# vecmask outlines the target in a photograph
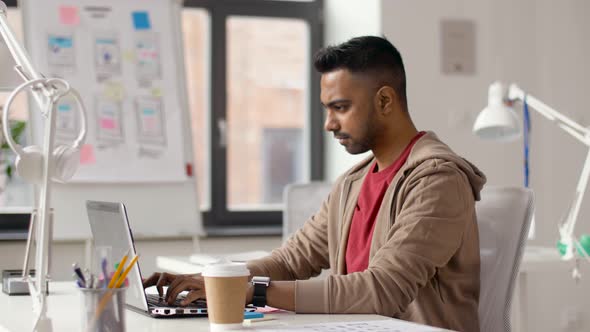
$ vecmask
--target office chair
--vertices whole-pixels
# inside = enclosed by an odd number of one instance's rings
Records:
[[[478,223],[480,242],[480,256],[481,260],[479,316],[481,332],[511,331],[510,316],[510,309],[514,286],[527,238],[534,208],[534,198],[532,190],[518,187],[486,187],[481,194],[481,200],[476,203],[476,211]]]
[[[292,184],[288,185],[284,191],[283,232],[283,242],[286,242],[291,235],[300,228],[314,214],[320,209],[322,203],[326,199],[332,188],[331,184],[327,182],[308,182],[310,183]]]
[[[518,187],[486,187],[481,194],[481,200],[476,203],[476,210],[480,242],[480,254],[481,260],[479,318],[481,332],[510,331],[510,308],[515,281],[518,272],[532,217],[534,202],[532,190]],[[331,184],[323,182],[312,182],[303,184],[293,184],[286,187],[284,192],[283,243],[312,216],[320,207],[332,188]]]

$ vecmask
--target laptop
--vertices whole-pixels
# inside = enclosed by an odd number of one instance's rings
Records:
[[[118,259],[123,257],[128,250],[132,258],[136,253],[133,236],[124,204],[107,202],[87,201],[86,206],[95,247],[106,246],[111,247],[111,259]],[[146,292],[143,287],[139,259],[127,276],[129,284],[126,293],[126,304],[129,309],[154,317],[197,316],[207,316],[206,301],[198,300],[187,306],[179,306],[184,294],[179,295],[174,305],[170,305],[156,294]],[[255,311],[256,307],[248,306],[244,311]]]

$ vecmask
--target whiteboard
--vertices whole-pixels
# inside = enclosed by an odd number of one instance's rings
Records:
[[[90,134],[86,143],[93,145],[95,163],[83,163],[74,181],[65,184],[53,183],[51,205],[54,210],[53,239],[64,241],[86,239],[91,237],[85,206],[86,200],[122,202],[126,205],[135,238],[174,237],[189,237],[203,234],[195,178],[185,175],[185,164],[192,163],[192,140],[185,82],[181,25],[181,1],[163,0],[102,0],[98,1],[80,0],[57,1],[53,0],[24,0],[19,2],[23,9],[26,47],[39,71],[47,76],[52,74],[47,57],[48,35],[50,31],[69,31],[77,42],[76,53],[76,69],[84,67],[84,74],[62,68],[60,72],[82,95],[90,114],[94,111],[95,95],[102,93],[107,101],[116,101],[117,93],[125,90],[121,103],[126,143],[110,149],[101,149],[95,145],[98,140],[97,121],[89,122]],[[79,48],[84,45],[90,48],[93,34],[87,24],[89,14],[85,8],[92,8],[93,15],[98,15],[108,7],[113,15],[103,27],[113,28],[107,34],[107,29],[101,29],[99,35],[105,38],[104,42],[108,45],[109,33],[116,29],[123,58],[129,45],[133,45],[134,25],[129,15],[134,12],[148,12],[150,28],[159,35],[160,51],[159,78],[146,83],[146,75],[157,75],[152,66],[141,73],[141,83],[137,78],[136,71],[125,62],[120,63],[121,74],[118,80],[124,88],[107,83],[115,80],[106,77],[115,69],[116,65],[103,63],[95,67],[91,51]],[[159,96],[163,107],[166,134],[165,138],[166,148],[160,148],[161,140],[137,140],[137,128],[132,126],[137,96],[147,96],[147,103]],[[40,118],[31,117],[35,142],[40,142],[43,126]],[[65,63],[66,67],[72,53],[65,52],[62,57],[53,57],[52,64]],[[60,6],[77,7],[77,16],[71,10],[61,17]],[[139,145],[145,148],[151,159],[136,153]],[[60,21],[65,19],[69,23],[62,27]],[[62,129],[59,139],[67,138]],[[153,153],[162,153],[159,158],[153,158]],[[30,109],[32,115],[38,114],[38,110]],[[140,19],[139,24],[145,26]]]
[[[38,71],[48,77],[63,77],[80,92],[86,108],[88,121],[88,134],[81,152],[81,166],[71,182],[181,182],[187,180],[182,129],[183,116],[187,104],[183,76],[179,74],[184,67],[182,55],[174,37],[181,20],[178,11],[174,10],[174,2],[169,0],[23,0],[26,38],[29,52]],[[56,144],[68,144],[76,138],[80,124],[80,118],[74,98],[63,98],[56,107]],[[38,117],[34,122],[34,140],[39,143],[44,126],[38,111],[31,110]]]

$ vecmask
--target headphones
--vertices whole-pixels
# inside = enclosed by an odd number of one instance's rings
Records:
[[[65,182],[72,178],[78,168],[80,160],[80,148],[85,139],[86,133],[86,112],[80,96],[76,90],[72,89],[67,81],[57,78],[46,79],[42,78],[28,81],[22,84],[15,89],[8,98],[4,109],[2,121],[3,131],[7,143],[17,156],[16,161],[16,172],[27,181],[34,184],[40,184],[43,180],[43,171],[44,155],[41,147],[37,145],[28,146],[23,148],[13,140],[8,123],[9,113],[10,107],[16,96],[23,90],[27,88],[38,89],[40,84],[49,89],[50,93],[46,109],[43,115],[49,119],[57,115],[49,112],[55,112],[57,107],[57,102],[64,96],[68,94],[72,94],[77,104],[81,119],[81,127],[80,132],[76,140],[70,145],[59,145],[55,147],[52,153],[52,158],[49,162],[49,174],[50,179],[60,182]],[[48,139],[51,135],[45,132],[45,138]],[[51,124],[54,129],[55,124]]]

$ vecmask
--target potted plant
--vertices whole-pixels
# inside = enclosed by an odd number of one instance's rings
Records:
[[[3,131],[1,131],[0,138],[1,136],[0,145],[0,195],[4,190],[7,183],[14,176],[14,166],[15,156],[5,139]],[[10,120],[9,123],[13,140],[19,144],[24,133],[26,122],[19,120]],[[0,117],[0,126],[2,121],[1,116]],[[2,109],[0,105],[0,116]]]

